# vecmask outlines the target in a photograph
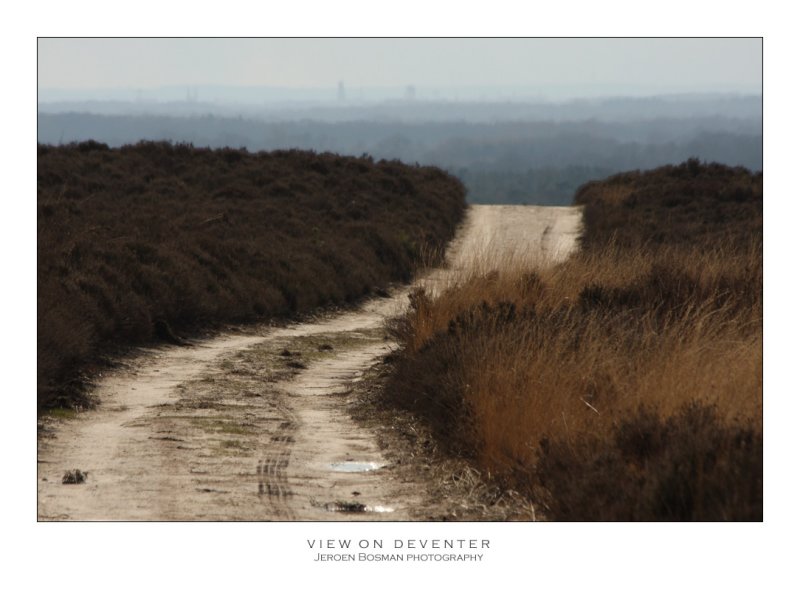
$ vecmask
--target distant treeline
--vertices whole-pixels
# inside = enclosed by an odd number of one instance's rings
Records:
[[[243,147],[252,151],[294,148],[354,155],[370,154],[378,158],[436,165],[458,176],[466,186],[470,202],[568,204],[580,184],[620,171],[652,168],[665,164],[682,162],[691,157],[760,171],[762,167],[761,118],[694,115],[690,112],[686,117],[661,117],[628,121],[509,121],[487,122],[446,121],[420,122],[369,120],[330,122],[312,120],[272,121],[250,118],[213,116],[101,115],[86,113],[39,113],[38,140],[42,143],[56,144],[93,139],[117,146],[145,139],[184,142],[215,148]]]
[[[353,122],[367,120],[377,122],[461,122],[486,123],[506,121],[521,122],[573,122],[590,121],[621,122],[667,119],[681,120],[686,118],[761,119],[762,99],[759,94],[681,94],[635,97],[605,97],[564,100],[559,102],[532,99],[458,100],[419,98],[412,100],[378,100],[365,98],[331,102],[330,91],[316,97],[270,96],[270,89],[251,89],[249,96],[233,97],[220,88],[188,89],[184,87],[170,96],[153,97],[137,92],[135,101],[130,91],[121,93],[116,99],[96,100],[81,100],[82,91],[54,93],[39,88],[39,111],[51,113],[77,112],[113,115],[153,115],[186,116],[210,114],[273,121]],[[200,95],[194,99],[187,97],[187,92],[195,92]]]
[[[484,204],[531,204],[570,205],[576,189],[586,182],[607,177],[613,170],[595,166],[567,166],[557,167],[530,168],[526,170],[510,170],[494,171],[478,169],[460,168],[451,172],[461,180],[468,190],[468,196],[472,202]],[[535,197],[547,197],[537,201]]]
[[[290,315],[358,299],[391,282],[408,280],[420,257],[440,254],[465,210],[464,188],[458,180],[433,167],[416,167],[393,162],[300,151],[257,153],[230,149],[214,150],[164,143],[142,143],[117,149],[93,141],[57,147],[38,146],[38,406],[72,405],[82,398],[78,373],[109,347],[153,341],[169,329],[180,332],[227,322],[241,322]]]

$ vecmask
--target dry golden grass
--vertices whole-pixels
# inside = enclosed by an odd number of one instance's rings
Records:
[[[664,415],[674,414],[691,400],[716,405],[727,420],[747,420],[760,426],[761,404],[761,300],[741,304],[746,297],[732,295],[724,280],[739,279],[741,272],[760,272],[760,256],[754,251],[743,252],[733,258],[721,251],[714,254],[674,249],[658,256],[644,255],[632,258],[618,251],[576,256],[563,265],[535,271],[513,266],[482,274],[486,258],[477,258],[475,273],[461,272],[464,280],[432,300],[417,298],[406,329],[409,351],[418,352],[438,334],[447,334],[465,313],[478,312],[452,335],[459,340],[457,350],[465,355],[462,373],[465,399],[476,415],[478,437],[485,461],[503,467],[508,459],[527,462],[534,455],[530,447],[546,436],[604,432],[622,413],[640,406],[653,406]],[[663,312],[654,301],[645,307],[591,308],[584,297],[586,287],[626,288],[661,268],[683,272],[692,283],[691,297],[700,299],[672,305]],[[662,305],[672,301],[677,288],[662,288]],[[513,305],[515,315],[509,323],[506,305]]]
[[[552,266],[518,255],[498,263],[485,253],[434,288],[417,290],[408,316],[395,329],[406,348],[388,394],[398,403],[416,410],[432,421],[443,443],[475,460],[481,468],[533,499],[544,499],[555,519],[760,519],[762,354],[761,248],[755,239],[750,246],[719,245],[701,248],[674,245],[646,252],[609,247],[576,254],[563,264]]]

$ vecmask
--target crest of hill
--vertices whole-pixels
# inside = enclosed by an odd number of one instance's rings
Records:
[[[575,195],[575,204],[584,205],[584,226],[583,243],[585,248],[597,248],[613,241],[623,247],[640,249],[682,245],[715,247],[724,244],[740,244],[762,239],[763,174],[740,167],[731,167],[716,163],[705,164],[694,158],[679,165],[662,167],[652,170],[620,173],[604,180],[590,182],[580,187]]]

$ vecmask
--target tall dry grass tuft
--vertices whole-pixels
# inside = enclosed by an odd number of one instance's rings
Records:
[[[507,485],[545,504],[552,518],[576,520],[761,519],[762,381],[762,266],[760,238],[751,234],[745,241],[715,238],[714,242],[668,243],[634,249],[622,242],[596,243],[559,265],[540,263],[536,254],[501,260],[490,269],[491,254],[479,254],[446,282],[415,291],[408,315],[393,330],[406,347],[387,394],[393,401],[428,418],[443,445],[455,453],[473,458],[483,469]]]

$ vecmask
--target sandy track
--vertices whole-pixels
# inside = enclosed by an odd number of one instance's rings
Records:
[[[415,519],[427,489],[422,478],[380,453],[374,427],[357,423],[345,412],[352,401],[352,384],[394,347],[382,331],[387,317],[400,314],[407,304],[408,288],[400,288],[387,298],[371,300],[357,310],[283,328],[255,327],[234,331],[187,346],[144,350],[98,381],[95,392],[101,406],[67,420],[49,421],[39,439],[38,507],[39,519],[108,520],[319,520],[342,519]],[[450,266],[458,270],[476,251],[491,252],[494,260],[524,253],[547,259],[564,258],[573,247],[580,224],[580,212],[573,208],[501,206],[473,206],[448,255]],[[73,467],[90,472],[85,484],[61,484],[62,474]],[[428,280],[445,279],[441,272],[431,272]]]

